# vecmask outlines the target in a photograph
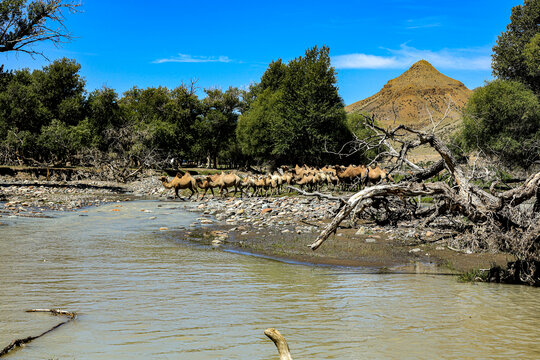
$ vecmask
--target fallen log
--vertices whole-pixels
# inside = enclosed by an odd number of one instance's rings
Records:
[[[7,354],[13,350],[26,344],[49,333],[63,325],[75,319],[76,317],[76,313],[63,310],[55,309],[30,309],[25,312],[47,312],[55,316],[66,316],[69,318],[65,321],[61,322],[42,333],[36,336],[29,336],[25,338],[17,339],[13,340],[10,344],[0,351],[0,358]]]

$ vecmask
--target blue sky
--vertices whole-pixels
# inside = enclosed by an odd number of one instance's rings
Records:
[[[444,74],[459,80],[472,89],[491,79],[491,48],[508,23],[512,7],[523,2],[514,0],[422,1],[397,0],[359,1],[201,1],[83,0],[80,14],[66,14],[66,25],[76,38],[58,49],[48,43],[37,46],[52,60],[63,57],[73,58],[81,64],[88,91],[105,86],[113,88],[121,94],[132,87],[165,86],[172,88],[196,78],[202,94],[202,88],[235,86],[244,88],[253,82],[257,82],[271,61],[280,58],[287,61],[304,54],[305,49],[318,45],[329,45],[333,66],[337,69],[339,92],[347,105],[374,94],[390,79],[398,76],[417,60],[426,59]],[[7,69],[40,68],[48,62],[38,57],[10,54],[1,58]]]

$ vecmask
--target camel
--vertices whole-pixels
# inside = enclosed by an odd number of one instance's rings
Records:
[[[211,185],[220,188],[220,194],[223,198],[225,195],[222,190],[226,190],[226,193],[228,193],[228,187],[234,187],[233,197],[239,190],[241,194],[241,198],[243,196],[242,183],[242,179],[237,175],[233,173],[226,174],[222,171],[218,178],[213,181],[210,176],[207,176],[207,180],[209,181]]]
[[[264,196],[268,196],[268,192],[270,188],[275,189],[277,186],[277,184],[274,180],[273,182],[271,176],[265,175],[261,175],[254,179],[256,190],[254,194],[254,195],[259,194],[263,197],[263,190],[264,192]]]
[[[287,184],[289,186],[293,184],[294,179],[294,175],[290,172],[287,171],[283,173],[282,178],[282,182],[283,184]]]
[[[242,180],[242,186],[245,190],[246,194],[249,194],[247,189],[251,188],[252,192],[250,196],[256,196],[258,192],[260,187],[259,186],[260,184],[258,178],[254,176],[250,175],[248,176]]]
[[[204,190],[204,192],[201,198],[201,200],[203,199],[209,189],[213,195],[211,196],[215,196],[213,190],[214,188],[219,187],[213,183],[217,180],[220,175],[216,174],[209,176],[210,180],[207,179],[207,177],[203,178],[198,178],[196,179],[196,183],[199,188]]]
[[[175,177],[168,183],[166,176],[162,176],[160,179],[164,187],[168,189],[174,188],[175,192],[174,198],[180,198],[178,191],[181,189],[191,189],[191,195],[187,198],[190,199],[196,192],[198,195],[196,180],[191,176],[189,172],[185,172],[185,173],[182,177],[180,173],[177,173]]]
[[[320,181],[321,180],[319,176],[317,175],[307,175],[300,179],[296,182],[302,189],[305,185],[308,187],[309,191],[313,191],[314,187],[316,187]]]
[[[349,165],[346,169],[341,168],[337,170],[337,176],[342,184],[353,185],[354,181],[359,179],[361,180],[360,184],[367,175],[367,168],[363,165],[357,166]]]
[[[378,183],[378,182],[386,180],[390,180],[393,181],[393,178],[383,169],[381,169],[378,165],[374,168],[369,167],[367,176],[366,181],[368,181],[374,184]]]
[[[283,179],[281,175],[279,173],[275,172],[271,175],[270,174],[271,181],[271,185],[273,189],[275,189],[277,194],[279,194],[281,191],[281,187],[283,183]]]

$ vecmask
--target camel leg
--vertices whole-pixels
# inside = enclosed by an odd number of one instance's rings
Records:
[[[198,192],[195,188],[194,190],[193,187],[188,188],[191,190],[191,195],[187,198],[190,199],[191,199],[192,195],[193,196],[196,192],[198,196]]]

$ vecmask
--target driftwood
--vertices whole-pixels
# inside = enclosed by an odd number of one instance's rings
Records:
[[[281,360],[292,360],[290,352],[289,347],[286,340],[279,331],[273,328],[269,328],[264,331],[265,335],[273,341],[278,351]]]
[[[425,216],[428,218],[422,223],[427,224],[443,216],[450,218],[457,228],[470,230],[468,235],[475,238],[472,243],[483,242],[497,250],[508,251],[523,261],[540,261],[540,231],[538,226],[532,226],[540,221],[540,172],[532,174],[520,185],[504,192],[486,191],[473,183],[474,169],[471,175],[467,176],[467,172],[457,161],[447,146],[433,132],[429,133],[417,130],[401,125],[391,130],[381,128],[376,125],[373,117],[365,116],[366,125],[378,134],[376,144],[389,144],[388,139],[402,145],[399,152],[392,148],[386,153],[396,159],[394,169],[405,164],[415,171],[397,184],[381,184],[363,189],[342,202],[343,206],[314,242],[308,246],[314,251],[338,228],[340,223],[352,213],[357,214],[364,212],[377,203],[375,199],[383,197],[410,198],[417,196],[431,196],[437,199],[437,204],[426,211],[416,211],[413,216]],[[441,159],[425,169],[405,160],[408,151],[422,145],[429,145],[440,155]],[[448,172],[448,180],[435,182],[423,182],[444,171]],[[533,206],[521,207],[519,205],[531,199],[537,200]],[[413,138],[404,141],[403,132],[411,134]],[[306,194],[305,195],[320,196],[320,194]],[[540,279],[536,279],[537,283],[540,284]]]
[[[33,309],[29,310],[26,310],[26,312],[47,312],[53,315],[58,316],[66,316],[68,319],[56,325],[42,333],[36,336],[29,336],[24,338],[13,340],[10,344],[0,351],[0,357],[4,356],[13,350],[26,344],[49,333],[63,325],[75,319],[76,317],[76,313],[57,309]]]

